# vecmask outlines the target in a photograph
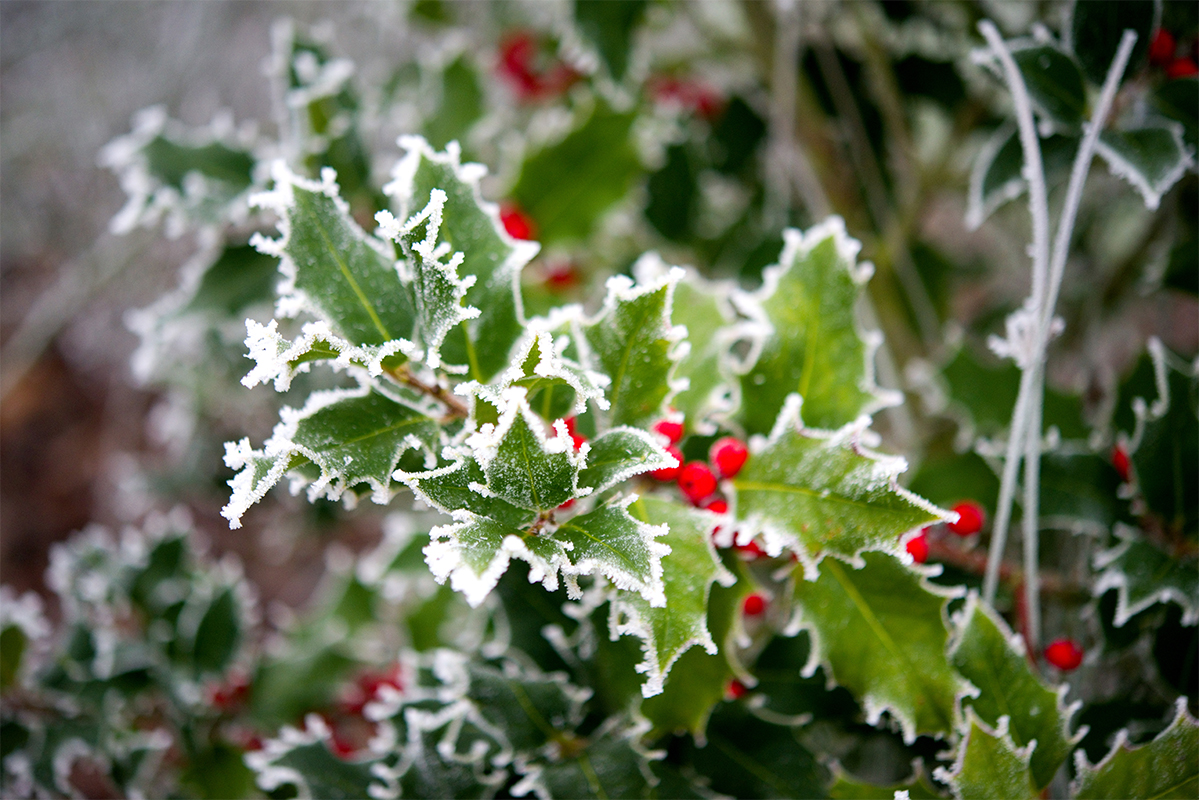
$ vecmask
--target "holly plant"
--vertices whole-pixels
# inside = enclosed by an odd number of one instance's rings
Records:
[[[49,579],[62,613],[50,626],[34,596],[3,599],[3,791],[16,797],[73,795],[90,781],[114,795],[232,797],[1196,797],[1197,381],[1194,340],[1160,331],[1084,395],[1061,375],[1100,372],[1088,348],[1136,297],[1169,295],[1195,315],[1195,4],[1120,2],[1020,8],[993,23],[990,3],[696,4],[579,1],[552,5],[413,3],[393,23],[425,54],[368,90],[322,32],[284,23],[274,37],[278,131],[190,130],[152,109],[103,153],[130,196],[113,225],[191,236],[199,249],[177,291],[129,318],[142,339],[135,370],[192,414],[173,482],[208,487],[221,474],[220,517],[247,535],[323,540],[327,572],[304,609],[263,602],[234,560],[201,547],[204,513],[155,515],[116,535],[94,528],[56,551]],[[1004,270],[933,244],[949,196],[966,225],[1014,245]],[[356,520],[376,532],[371,544],[338,541]],[[1010,553],[1005,534],[1019,519],[1025,560]]]

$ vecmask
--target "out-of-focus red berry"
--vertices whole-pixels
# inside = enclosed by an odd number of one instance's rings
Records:
[[[366,705],[376,699],[381,688],[388,686],[398,691],[403,689],[403,683],[400,664],[394,664],[385,671],[377,670],[365,670],[359,675],[341,703],[341,709],[348,714],[361,715]]]
[[[647,82],[647,89],[656,102],[662,105],[675,106],[710,121],[718,117],[724,108],[723,98],[715,89],[702,81],[683,79],[671,76],[655,76]]]
[[[547,268],[545,272],[544,285],[552,292],[561,292],[571,288],[580,283],[580,277],[577,268],[569,262],[565,262]]]
[[[713,494],[717,487],[717,479],[707,464],[696,460],[685,465],[680,472],[677,481],[681,492],[695,505],[699,505],[701,501]]]
[[[906,544],[906,550],[913,559],[916,564],[925,563],[928,557],[929,549],[927,538],[925,532],[923,531],[915,537],[909,540]]]
[[[219,711],[226,712],[235,710],[245,702],[249,694],[250,684],[248,676],[239,672],[229,674],[224,682],[209,686],[208,691],[208,699],[210,704]]]
[[[655,423],[651,428],[654,432],[663,436],[673,445],[678,444],[683,437],[684,431],[684,426],[682,422],[664,419]]]
[[[1046,661],[1060,670],[1071,671],[1079,667],[1083,659],[1083,650],[1072,639],[1062,638],[1051,642],[1044,651]]]
[[[587,437],[578,432],[576,425],[576,418],[572,416],[562,419],[573,442],[574,449],[578,451],[587,440]]]
[[[1123,483],[1129,483],[1131,476],[1131,461],[1127,451],[1122,445],[1119,444],[1113,447],[1110,457],[1113,466],[1117,472]]]
[[[1156,66],[1167,66],[1174,58],[1176,47],[1176,41],[1174,36],[1166,30],[1160,29],[1153,35],[1148,52],[1149,61]]]
[[[747,691],[747,687],[738,680],[733,679],[727,684],[725,693],[727,698],[735,700],[740,698],[745,695]]]
[[[728,505],[726,501],[718,498],[708,503],[704,506],[705,509],[718,514],[724,514],[728,512]]]
[[[743,613],[748,616],[757,616],[763,613],[766,607],[766,602],[764,597],[759,594],[755,593],[747,596],[743,603]]]
[[[683,458],[681,451],[673,445],[666,448],[667,452],[675,461],[675,465],[660,468],[649,473],[651,477],[659,481],[666,482],[670,482],[676,480],[679,476],[682,470]]]
[[[717,440],[710,448],[710,460],[719,475],[723,478],[731,478],[739,472],[748,458],[748,449],[745,443],[734,437],[728,436]]]
[[[500,57],[496,69],[499,76],[508,82],[521,102],[532,103],[560,96],[579,78],[579,74],[559,60],[540,68],[535,64],[539,55],[539,45],[533,35],[525,31],[517,31],[505,37],[500,43]]]
[[[575,504],[575,499],[571,498],[557,507],[557,510],[564,511],[571,509]]]
[[[752,540],[744,545],[735,545],[734,549],[746,560],[753,560],[768,557],[766,552],[758,545],[756,541]],[[736,532],[734,536],[736,540]]]
[[[513,238],[523,240],[532,240],[536,238],[536,223],[513,202],[506,202],[500,206],[500,220],[507,233]]]
[[[1192,59],[1184,57],[1172,60],[1166,67],[1165,72],[1168,78],[1173,79],[1192,77],[1196,76],[1198,73],[1197,65]]]
[[[979,532],[983,527],[985,516],[984,508],[978,503],[973,501],[964,501],[955,505],[952,510],[958,514],[958,520],[947,525],[952,532],[960,536],[968,536]]]

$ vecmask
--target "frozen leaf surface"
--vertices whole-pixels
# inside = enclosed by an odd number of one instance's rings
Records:
[[[1113,622],[1118,628],[1137,614],[1157,603],[1175,602],[1183,611],[1183,625],[1195,625],[1197,620],[1198,571],[1196,558],[1175,558],[1141,537],[1139,531],[1119,523],[1115,531],[1121,542],[1116,547],[1095,554],[1095,568],[1101,572],[1092,592],[1098,597],[1110,589],[1117,588],[1118,600]]]
[[[1126,130],[1103,131],[1097,146],[1097,152],[1107,163],[1111,172],[1129,183],[1140,193],[1147,209],[1156,210],[1163,196],[1194,164],[1184,141],[1184,127],[1177,123],[1166,123],[1155,126]]]
[[[967,710],[969,727],[965,738],[960,742],[958,755],[952,769],[937,768],[934,776],[948,783],[959,800],[1019,800],[1030,800],[1038,795],[1030,775],[1029,764],[1032,746],[1017,747],[1008,734],[1007,717],[1002,717],[994,730],[981,722],[972,710]]]
[[[946,656],[948,634],[943,617],[946,600],[956,592],[927,584],[920,574],[886,553],[865,553],[861,569],[853,569],[838,559],[825,559],[815,581],[796,576],[795,596],[798,604],[796,626],[809,631],[812,641],[809,659],[801,674],[808,676],[822,665],[831,679],[862,700],[869,723],[875,724],[885,709],[897,720],[908,743],[921,734],[953,736],[958,716],[956,708],[960,698],[976,691],[952,666]]]
[[[1077,751],[1076,760],[1077,779],[1072,783],[1072,798],[1152,797],[1157,798],[1194,798],[1200,786],[1198,758],[1200,747],[1196,720],[1188,714],[1185,698],[1179,698],[1173,723],[1148,744],[1138,747],[1130,747],[1125,729],[1120,732],[1111,751],[1095,766],[1089,765],[1083,751]]]

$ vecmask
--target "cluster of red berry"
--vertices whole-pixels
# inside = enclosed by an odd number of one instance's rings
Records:
[[[574,69],[559,60],[546,58],[540,51],[539,43],[529,31],[516,31],[507,36],[500,44],[500,53],[496,71],[513,89],[521,103],[535,103],[561,96],[581,77]],[[540,68],[534,64],[541,61]]]
[[[967,537],[977,533],[982,530],[985,518],[984,508],[977,502],[970,500],[966,500],[955,505],[952,509],[958,516],[958,520],[946,524],[947,529],[958,536]],[[924,563],[928,558],[929,553],[928,526],[916,536],[910,539],[906,544],[906,550],[915,563]]]
[[[724,107],[723,99],[715,89],[702,81],[683,79],[672,76],[653,76],[647,81],[646,90],[657,104],[665,106],[677,106],[705,120],[712,121],[719,117]]]
[[[1192,77],[1198,74],[1197,66],[1194,56],[1179,55],[1179,44],[1174,35],[1160,28],[1152,37],[1148,53],[1148,57],[1151,64],[1162,69],[1168,79],[1174,79]]]

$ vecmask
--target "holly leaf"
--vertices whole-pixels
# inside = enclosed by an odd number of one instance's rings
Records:
[[[602,0],[574,0],[575,21],[582,38],[597,49],[612,79],[619,82],[625,77],[634,30],[644,16],[647,4],[644,0],[633,0],[629,2],[613,3]]]
[[[1194,363],[1181,369],[1173,363],[1175,359],[1158,340],[1151,340],[1150,348],[1158,398],[1147,406],[1144,400],[1134,399],[1134,412],[1139,424],[1133,438],[1135,445],[1131,457],[1141,494],[1150,510],[1173,532],[1195,535],[1198,517],[1196,485],[1200,480],[1200,423],[1197,412],[1197,373]]]
[[[963,704],[970,707],[982,723],[998,729],[1001,718],[1008,718],[1007,731],[1015,747],[1024,747],[1032,742],[1037,742],[1028,765],[1035,786],[1039,789],[1048,785],[1081,736],[1069,734],[1069,721],[1076,707],[1064,707],[1065,686],[1056,691],[1045,685],[1030,667],[1021,638],[1013,634],[1004,621],[972,592],[957,620],[957,631],[949,652],[950,661],[964,677],[981,690],[976,697],[964,699]]]
[[[1164,798],[1191,798],[1197,795],[1200,769],[1197,753],[1200,747],[1196,720],[1188,713],[1186,699],[1181,697],[1177,702],[1175,716],[1170,726],[1149,743],[1139,747],[1129,746],[1127,729],[1120,730],[1110,752],[1095,766],[1089,765],[1084,751],[1076,751],[1076,778],[1071,785],[1071,798],[1147,797]]]
[[[884,787],[866,783],[858,780],[846,772],[838,763],[834,762],[832,769],[834,773],[834,780],[828,789],[828,796],[834,800],[882,800],[889,797],[893,798],[901,792],[906,792],[911,800],[937,800],[943,796],[931,782],[917,761],[915,772],[909,779],[902,783]]]
[[[536,223],[539,239],[548,245],[583,239],[589,235],[603,214],[626,195],[643,170],[631,136],[636,114],[617,112],[602,104],[598,104],[589,116],[563,139],[534,152],[525,159],[511,194],[513,199]]]
[[[547,420],[585,413],[588,402],[593,401],[603,410],[609,407],[603,391],[609,384],[608,376],[586,368],[575,359],[565,355],[569,348],[575,352],[569,331],[556,333],[531,326],[527,333],[514,347],[512,364],[487,391],[479,390],[486,400],[488,392],[495,393],[508,386],[518,386],[526,389],[531,407]]]
[[[474,123],[484,112],[483,94],[478,76],[466,52],[449,64],[440,75],[441,87],[441,97],[437,112],[427,117],[424,123],[424,134],[433,148],[443,149],[453,140],[466,141],[466,135]]]
[[[1071,4],[1070,17],[1065,29],[1069,34],[1070,47],[1090,80],[1097,85],[1101,85],[1115,56],[1124,31],[1129,28],[1136,32],[1137,38],[1126,74],[1133,74],[1148,52],[1156,11],[1153,3],[1113,3],[1081,2],[1077,0]]]
[[[1021,196],[1026,190],[1027,185],[1022,173],[1024,158],[1016,126],[1010,122],[998,128],[977,156],[970,179],[966,222],[968,229],[975,230],[996,210],[1004,204]],[[1079,144],[1078,137],[1053,134],[1039,141],[1044,171],[1049,185],[1059,182],[1068,172]]]
[[[481,164],[460,164],[460,149],[452,141],[443,153],[436,153],[422,137],[406,136],[399,141],[408,154],[393,169],[393,179],[383,191],[399,203],[403,218],[413,215],[418,208],[428,207],[435,189],[446,193],[439,235],[450,250],[464,255],[456,270],[463,284],[473,275],[475,282],[466,287],[463,304],[481,310],[479,316],[459,322],[457,332],[448,333],[441,349],[441,360],[448,365],[467,365],[471,379],[487,381],[508,364],[509,352],[525,328],[519,290],[519,273],[540,249],[538,243],[519,241],[509,236],[500,224],[497,205],[484,201],[478,184],[487,172]]]
[[[623,634],[631,634],[642,640],[643,661],[634,668],[648,678],[642,685],[642,696],[648,698],[661,693],[667,676],[676,660],[690,647],[698,644],[709,654],[717,653],[718,649],[707,626],[710,588],[715,581],[729,587],[736,579],[721,564],[711,543],[711,530],[718,521],[716,515],[652,497],[642,497],[633,504],[633,511],[642,523],[665,529],[664,544],[670,547],[670,557],[662,562],[662,582],[667,602],[655,604],[644,596],[625,590],[617,592],[611,601],[608,628],[613,639]]]
[[[859,565],[861,552],[877,549],[905,559],[901,535],[932,522],[951,518],[948,513],[898,486],[897,476],[907,468],[904,458],[875,454],[862,446],[863,427],[855,423],[835,432],[806,430],[799,424],[799,398],[791,397],[769,441],[756,448],[732,483],[735,495],[737,516],[746,522],[739,535],[739,543],[747,543],[757,531],[762,533],[767,552],[777,556],[785,546],[796,552],[810,580],[816,577],[816,567],[826,555],[835,554]]]
[[[233,528],[240,527],[241,516],[287,473],[312,464],[317,477],[301,476],[301,481],[307,481],[310,501],[322,496],[333,500],[362,483],[368,486],[376,503],[387,503],[391,496],[391,477],[407,450],[423,451],[431,461],[440,445],[441,430],[437,422],[419,406],[365,385],[353,390],[335,390],[313,393],[302,409],[283,409],[281,421],[261,450],[253,450],[248,439],[226,445],[225,465],[240,472],[228,482],[233,492],[222,513]]]
[[[325,798],[349,800],[376,796],[375,792],[386,788],[371,769],[372,765],[367,759],[353,761],[336,757],[331,750],[331,730],[320,716],[311,713],[306,719],[304,731],[286,725],[276,738],[268,739],[261,750],[248,752],[245,757],[247,765],[255,772],[258,786],[266,792],[273,792],[292,785],[300,798]]]
[[[664,404],[679,387],[673,380],[673,371],[678,359],[676,344],[682,337],[682,331],[671,327],[672,295],[675,287],[684,276],[683,270],[671,270],[665,277],[647,284],[634,285],[627,276],[616,276],[608,280],[604,305],[598,316],[581,328],[588,352],[585,363],[609,378],[607,421],[609,426],[643,426],[660,415]]]
[[[1197,79],[1193,77],[1171,80],[1163,83],[1155,91],[1152,97],[1152,105],[1164,117],[1184,125],[1184,139],[1189,151],[1194,154],[1197,149],[1198,105]]]
[[[707,741],[703,747],[687,744],[692,765],[701,774],[709,778],[711,790],[735,797],[774,797],[811,798],[825,796],[824,771],[815,758],[798,740],[796,729],[767,722],[753,715],[743,703],[727,703],[719,706],[712,716],[706,732]]]
[[[1183,612],[1182,624],[1190,626],[1197,623],[1198,570],[1196,557],[1184,558],[1174,557],[1143,538],[1137,530],[1119,522],[1114,531],[1119,541],[1116,547],[1098,552],[1094,559],[1094,567],[1100,574],[1093,588],[1093,593],[1097,598],[1113,587],[1117,590],[1117,606],[1112,623],[1119,628],[1137,614],[1157,603],[1175,602]]]
[[[587,456],[587,465],[579,474],[579,487],[592,489],[597,494],[617,485],[634,476],[673,465],[675,461],[651,435],[638,428],[622,427],[610,429],[589,442],[590,446]]]
[[[765,269],[762,288],[752,295],[734,294],[735,305],[754,322],[751,329],[752,350],[740,379],[742,395],[754,400],[741,405],[741,419],[749,433],[769,432],[789,393],[799,393],[805,403],[805,416],[811,426],[834,429],[897,401],[874,386],[872,359],[878,337],[865,338],[855,321],[854,306],[874,268],[856,261],[861,244],[847,236],[841,218],[833,217],[805,233],[790,229],[784,232],[785,245],[778,265]]]
[[[600,731],[582,746],[563,749],[555,760],[516,760],[516,771],[523,777],[511,790],[514,796],[523,796],[532,792],[541,800],[553,798],[628,798],[644,796],[650,784],[650,756],[637,745],[637,737],[642,731],[638,728],[622,731],[610,725]]]
[[[1157,210],[1162,197],[1194,164],[1184,140],[1184,126],[1178,123],[1165,122],[1136,129],[1102,131],[1095,150],[1106,162],[1111,173],[1131,184],[1141,195],[1147,210]]]
[[[1080,125],[1087,107],[1087,96],[1082,73],[1074,59],[1053,45],[1030,43],[1026,45],[1010,45],[1011,54],[1021,73],[1035,109],[1045,118],[1053,122],[1057,127],[1076,132]]]
[[[275,162],[272,171],[275,189],[252,196],[251,203],[277,212],[281,237],[274,241],[257,234],[250,241],[260,252],[281,257],[280,270],[286,279],[280,289],[276,313],[292,317],[304,310],[325,321],[333,333],[355,345],[383,345],[400,339],[411,344],[415,320],[413,307],[395,265],[391,245],[362,231],[351,216],[347,204],[340,197],[334,170],[323,169],[321,182],[310,181],[291,173],[283,162]]]
[[[1018,749],[1009,736],[1007,717],[1001,717],[994,729],[979,720],[972,709],[968,709],[966,715],[969,729],[959,745],[958,755],[951,770],[939,766],[934,772],[934,777],[949,784],[956,798],[962,800],[978,798],[985,800],[1015,800],[1019,798],[1031,799],[1039,796],[1031,778],[1029,764],[1033,744]]]
[[[683,413],[688,424],[695,428],[712,414],[731,410],[735,405],[734,398],[727,396],[731,385],[727,357],[733,334],[731,326],[736,316],[728,299],[733,290],[732,285],[705,281],[699,274],[689,269],[685,278],[676,285],[670,318],[675,325],[687,327],[689,348],[679,361],[675,375],[688,380],[688,387],[680,390],[672,399],[672,405]]]
[[[793,628],[809,630],[812,642],[809,658],[801,673],[808,677],[821,665],[832,679],[862,700],[869,724],[875,725],[886,709],[899,724],[905,741],[910,744],[917,735],[928,734],[950,737],[957,728],[959,698],[977,691],[950,664],[946,655],[948,634],[943,617],[948,598],[961,595],[960,590],[930,585],[921,574],[885,553],[863,553],[861,568],[853,569],[837,559],[824,559],[814,581],[797,576],[794,592],[798,604]]]

